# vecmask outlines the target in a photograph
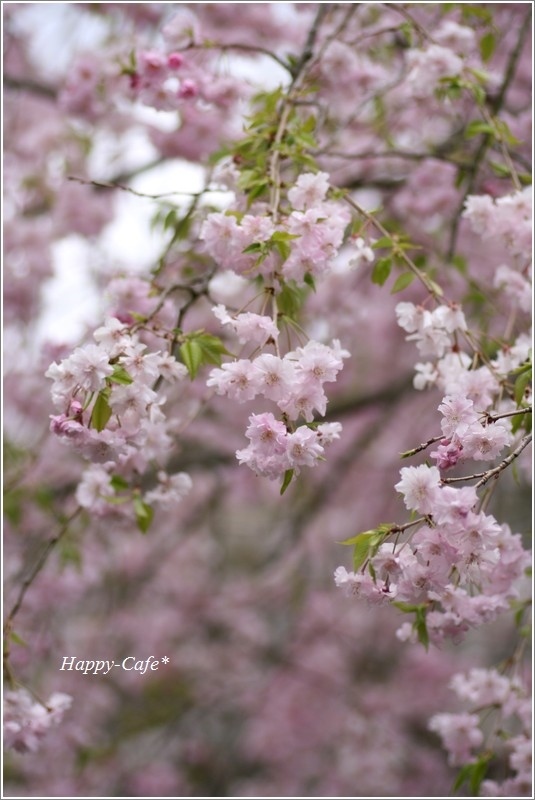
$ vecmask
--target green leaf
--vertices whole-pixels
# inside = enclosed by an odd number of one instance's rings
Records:
[[[128,385],[133,383],[133,379],[130,375],[125,368],[118,364],[117,363],[114,367],[112,375],[110,375],[108,379],[113,382],[124,385]]]
[[[353,545],[353,560],[354,570],[357,571],[365,562],[369,558],[374,556],[386,535],[392,530],[393,525],[389,523],[385,523],[372,530],[360,533],[339,543],[345,545]]]
[[[180,347],[180,351],[182,359],[187,368],[191,378],[195,378],[200,367],[204,364],[213,364],[217,366],[221,364],[222,355],[231,355],[220,338],[200,330],[187,335],[186,339]]]
[[[389,257],[378,260],[373,268],[371,279],[373,283],[383,286],[390,274],[392,266],[392,259]]]
[[[22,519],[23,510],[26,506],[27,502],[24,493],[19,489],[14,489],[10,491],[6,491],[3,499],[4,501],[4,512],[6,517],[14,526],[18,526]]]
[[[275,231],[272,235],[268,241],[276,242],[278,241],[289,242],[289,241],[301,238],[301,234],[292,234],[287,232],[281,231]]]
[[[494,127],[488,123],[482,120],[474,120],[468,124],[464,132],[464,137],[468,139],[481,134],[485,134],[493,136],[497,135]]]
[[[285,471],[283,480],[280,491],[281,497],[285,492],[289,486],[292,480],[294,473],[294,469],[289,469]]]
[[[287,260],[291,253],[291,249],[290,245],[286,242],[282,241],[273,242],[275,248],[279,254],[281,258],[283,263]]]
[[[525,429],[528,434],[531,432],[532,424],[532,416],[531,409],[526,409],[526,414],[519,414],[513,417],[511,421],[511,431],[514,435],[516,433],[521,429]]]
[[[131,496],[127,495],[109,495],[104,497],[104,498],[108,504],[116,506],[123,505],[131,500]]]
[[[405,37],[407,46],[410,47],[412,46],[414,30],[412,25],[408,22],[404,22],[399,26],[399,30],[401,34]]]
[[[439,296],[443,296],[444,293],[442,287],[432,279],[428,279],[431,287],[438,297]]]
[[[479,43],[479,48],[482,60],[485,62],[489,60],[492,56],[494,52],[496,45],[496,39],[493,33],[490,31],[484,34]]]
[[[10,637],[13,642],[18,645],[24,647],[28,647],[28,645],[26,641],[13,630],[11,630]]]
[[[265,244],[263,243],[255,242],[246,247],[242,252],[242,253],[246,254],[262,252],[265,248]]]
[[[315,293],[316,290],[316,286],[314,278],[311,273],[307,272],[304,276],[303,280],[305,284],[309,286]]]
[[[364,533],[360,535],[355,543],[353,553],[353,567],[356,572],[370,556],[377,538],[375,533]]]
[[[496,118],[495,123],[496,129],[501,139],[511,146],[521,144],[521,142],[518,138],[513,135],[508,124],[504,120],[500,118]]]
[[[373,250],[374,249],[389,248],[393,247],[394,242],[393,242],[392,238],[387,236],[383,236],[377,240],[371,245]]]
[[[468,23],[473,16],[484,22],[488,22],[492,21],[492,12],[480,4],[473,4],[462,4],[462,15]],[[452,4],[455,8],[459,4]]]
[[[483,754],[476,761],[465,765],[460,770],[454,783],[453,790],[455,792],[459,790],[463,784],[468,783],[469,789],[472,796],[479,797],[479,791],[484,778],[487,772],[492,756],[488,754]]]
[[[175,208],[174,208],[169,211],[165,217],[163,224],[164,232],[170,228],[174,228],[176,224],[177,218],[177,212]]]
[[[213,364],[219,367],[223,355],[231,355],[220,338],[211,334],[201,332],[195,340],[200,347],[202,352],[202,363],[209,364]]]
[[[147,314],[141,314],[137,312],[130,310],[129,309],[129,314],[136,322],[140,322],[142,323],[146,322],[147,318]]]
[[[453,785],[453,793],[459,790],[463,784],[469,780],[473,768],[473,764],[467,764],[460,769],[455,781]]]
[[[423,606],[415,604],[411,604],[401,601],[395,601],[391,604],[404,613],[414,613],[420,610]]]
[[[472,774],[470,777],[470,790],[475,797],[477,797],[485,776],[489,767],[490,756],[481,756],[476,762],[472,770]]]
[[[126,479],[119,475],[113,475],[110,480],[110,484],[113,488],[113,489],[117,491],[126,490],[130,488],[130,484]]]
[[[466,275],[467,271],[467,265],[466,258],[460,255],[456,254],[451,259],[453,265],[462,275]]]
[[[203,357],[203,351],[198,341],[194,339],[185,341],[180,347],[180,351],[181,357],[185,365],[192,380],[196,377],[198,371],[202,363]]]
[[[138,496],[134,496],[134,508],[137,524],[141,532],[146,534],[151,524],[153,517],[153,508]]]
[[[91,415],[90,425],[99,432],[103,430],[112,415],[112,411],[108,402],[110,391],[109,389],[103,389],[98,393]]]
[[[426,611],[425,607],[420,607],[416,612],[416,618],[414,624],[414,628],[417,634],[419,642],[424,645],[424,646],[427,651],[429,644],[429,636],[426,623]]]
[[[403,290],[409,286],[413,281],[416,275],[412,272],[405,272],[398,276],[391,290],[391,294],[397,293]]]
[[[525,396],[525,392],[527,388],[531,385],[532,381],[532,370],[530,367],[529,369],[521,373],[516,380],[514,390],[514,397],[518,407],[520,406]]]
[[[248,207],[252,206],[253,201],[265,194],[268,188],[268,183],[264,180],[260,181],[255,185],[248,191],[247,202]]]
[[[283,286],[282,290],[277,296],[277,307],[280,313],[284,314],[291,319],[295,319],[302,306],[308,290],[300,287],[293,281],[286,281]]]
[[[354,545],[359,540],[361,536],[367,536],[375,533],[375,530],[368,530],[370,531],[362,532],[339,542],[337,544],[346,545]]]

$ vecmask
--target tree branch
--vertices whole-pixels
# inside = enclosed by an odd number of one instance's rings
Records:
[[[496,467],[487,471],[479,482],[474,487],[476,490],[487,483],[492,478],[497,478],[499,474],[511,464],[532,441],[532,434],[527,434],[521,441],[517,448]]]
[[[26,91],[51,100],[57,100],[57,90],[53,87],[38,83],[39,82],[26,78],[20,78],[4,74],[3,81],[5,88],[17,91]]]
[[[531,4],[529,10],[525,17],[520,29],[516,44],[510,53],[504,77],[496,98],[488,98],[488,107],[494,116],[498,114],[504,102],[509,87],[514,76],[519,59],[528,35],[531,29],[530,21],[531,17]],[[451,260],[455,253],[460,221],[466,200],[473,190],[482,161],[492,141],[492,136],[487,133],[482,136],[480,144],[474,156],[467,185],[453,221],[448,248],[447,258]]]

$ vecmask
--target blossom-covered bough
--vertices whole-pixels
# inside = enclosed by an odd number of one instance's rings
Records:
[[[461,790],[489,796],[530,796],[530,703],[527,680],[529,556],[520,532],[526,518],[506,504],[511,493],[522,510],[531,428],[531,231],[529,4],[137,4],[83,4],[69,12],[102,25],[100,48],[76,53],[65,75],[44,77],[34,59],[31,12],[15,5],[4,7],[7,163],[5,318],[20,359],[6,356],[6,501],[9,592],[5,625],[6,744],[16,751],[10,781],[43,791],[47,748],[69,752],[67,771],[47,778],[51,795],[107,792],[112,771],[115,795],[420,795]],[[119,196],[151,205],[160,255],[142,270],[110,263],[97,270],[103,305],[80,343],[30,346],[55,245],[76,236],[95,260]],[[145,677],[147,690],[130,675],[93,678],[56,670],[67,647],[80,658],[127,656],[134,646],[141,656],[174,654],[168,671]],[[202,166],[202,190],[145,191],[139,179],[178,159]],[[134,167],[124,159],[130,133],[142,137],[154,157]],[[339,541],[353,549],[352,563],[331,571]],[[168,742],[155,759],[143,747],[159,731]],[[439,735],[453,770],[442,764],[428,730]],[[477,635],[476,656],[451,649]],[[459,698],[459,711],[446,711],[448,684]],[[91,158],[105,142],[106,175]],[[75,722],[81,692],[93,699]],[[484,636],[492,622],[503,647]],[[202,714],[215,703],[218,710],[209,724]],[[131,699],[141,711],[136,719],[126,710]],[[419,756],[407,756],[425,738]]]

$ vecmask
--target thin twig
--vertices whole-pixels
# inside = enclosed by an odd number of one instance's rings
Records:
[[[474,488],[477,489],[486,484],[491,478],[495,478],[513,462],[531,442],[532,438],[532,434],[527,434],[521,441],[517,448],[496,467],[486,472],[480,481],[476,484]]]
[[[243,43],[232,43],[228,44],[217,45],[217,49],[222,51],[231,50],[235,50],[266,55],[277,63],[288,72],[291,74],[291,66],[285,60],[281,58],[275,53],[266,48],[256,45],[251,45]]]
[[[507,412],[498,414],[494,414],[487,412],[483,412],[486,418],[488,423],[493,423],[497,420],[504,418],[527,414],[532,414],[532,407],[527,407]]]
[[[496,116],[499,112],[505,100],[506,94],[514,76],[519,59],[527,37],[531,29],[530,21],[531,15],[531,5],[521,26],[516,44],[510,53],[503,80],[498,93],[495,98],[488,98],[488,105],[492,114]],[[479,147],[474,156],[467,185],[455,215],[450,234],[447,257],[451,260],[455,253],[460,221],[466,200],[473,190],[482,161],[492,141],[492,134],[486,133],[482,137]]]
[[[443,302],[440,287],[428,278],[428,276],[420,270],[404,250],[396,246],[394,240],[393,254],[404,262],[411,272],[413,272],[437,303]],[[359,205],[351,198],[351,197],[345,196],[345,201],[362,216],[373,224],[382,235],[392,239],[392,235],[373,214],[367,211]]]
[[[3,83],[6,88],[18,91],[25,91],[53,100],[57,100],[57,91],[52,87],[27,78],[17,78],[17,77],[4,74],[3,79]]]
[[[120,183],[112,181],[108,182],[82,178],[77,176],[67,176],[67,180],[76,182],[84,185],[88,185],[98,189],[118,189],[134,195],[138,197],[156,200],[175,195],[194,197],[199,197],[207,192],[216,190],[203,189],[201,192],[189,192],[177,190],[158,194],[151,194],[137,191],[130,187]]]
[[[58,543],[68,531],[71,523],[80,513],[82,509],[80,505],[64,522],[59,530],[44,546],[41,554],[28,574],[21,583],[17,597],[8,615],[4,624],[4,671],[8,678],[12,677],[11,670],[9,665],[10,645],[11,636],[13,629],[13,623],[22,606],[26,593],[47,562],[50,555]]]
[[[433,444],[443,439],[444,437],[443,435],[439,435],[431,438],[425,442],[414,448],[401,454],[401,458],[406,458],[411,457],[422,451],[426,449]]]

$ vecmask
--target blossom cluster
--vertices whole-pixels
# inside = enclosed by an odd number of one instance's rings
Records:
[[[6,691],[4,695],[4,741],[6,747],[22,752],[35,752],[38,748],[41,740],[50,728],[60,723],[65,712],[71,707],[72,697],[62,692],[57,692],[51,695],[46,704],[34,700],[26,689],[20,689]]]
[[[278,273],[286,280],[293,280],[300,285],[304,285],[306,275],[318,278],[329,272],[335,257],[343,244],[345,231],[351,220],[350,213],[341,203],[326,199],[329,187],[329,177],[325,172],[301,174],[287,194],[290,206],[277,225],[265,213],[251,214],[216,212],[208,216],[201,229],[201,235],[207,252],[217,263],[219,267],[252,278],[259,274],[273,281],[274,273]],[[289,252],[282,255],[277,245],[281,242],[291,245]]]
[[[130,87],[135,98],[144,104],[159,110],[172,111],[181,108],[184,102],[193,101],[215,105],[228,110],[238,95],[234,79],[221,77],[214,80],[214,75],[203,66],[196,64],[192,58],[188,59],[179,51],[162,52],[155,50],[142,50],[136,54],[135,69],[130,72]],[[166,29],[169,38],[169,25],[163,31],[165,37]]]
[[[510,678],[494,669],[472,668],[468,674],[457,674],[452,678],[450,686],[468,710],[458,713],[442,713],[433,715],[428,727],[439,735],[449,755],[451,765],[461,765],[472,762],[476,751],[480,751],[485,741],[485,728],[488,732],[488,720],[490,715],[497,719],[501,735],[505,737],[504,747],[512,776],[501,783],[494,780],[483,780],[481,787],[481,795],[491,797],[522,796],[531,789],[532,758],[531,737],[532,716],[531,701],[522,682],[517,678]]]
[[[119,489],[128,488],[126,482],[142,475],[152,463],[163,465],[172,445],[167,419],[162,407],[166,401],[154,388],[161,379],[171,383],[183,380],[187,373],[186,367],[168,353],[152,352],[127,325],[112,316],[92,334],[95,342],[76,348],[71,355],[49,367],[45,375],[52,380],[52,398],[60,413],[51,417],[50,429],[63,442],[92,463],[84,475],[77,491],[77,499],[81,506],[105,514]],[[168,476],[160,469],[159,488],[150,492],[150,500],[180,500],[189,489],[190,483],[188,476]]]
[[[484,511],[476,486],[454,487],[442,474],[462,461],[492,462],[517,441],[511,418],[530,412],[524,400],[504,391],[508,375],[523,364],[529,357],[529,338],[522,333],[513,345],[505,345],[490,359],[472,358],[461,347],[461,338],[473,344],[462,307],[453,303],[438,305],[432,310],[410,302],[400,302],[396,307],[397,323],[408,333],[407,340],[415,342],[420,354],[434,357],[435,362],[417,363],[414,384],[418,390],[434,384],[446,392],[439,406],[442,435],[431,440],[438,445],[430,454],[437,464],[401,468],[401,479],[394,488],[403,496],[406,508],[422,517],[405,527],[414,529],[402,542],[384,541],[385,535],[406,529],[388,525],[359,572],[349,572],[342,566],[334,573],[337,585],[373,601],[392,600],[404,610],[419,607],[425,612],[425,638],[437,644],[446,638],[461,639],[469,628],[491,620],[510,607],[510,601],[518,596],[517,584],[530,562],[519,535]],[[529,205],[527,192],[518,192],[494,202],[488,197],[468,198],[466,214],[479,234],[485,232],[492,216],[496,217],[496,234],[505,238],[518,224],[527,232],[528,224],[524,211]],[[404,623],[397,634],[403,639],[416,639],[419,624]]]
[[[454,342],[453,335],[458,331],[466,331],[467,327],[464,313],[459,307],[442,305],[431,311],[410,302],[401,302],[395,307],[399,326],[409,333],[406,341],[415,341],[419,352],[423,355],[432,355],[440,357],[451,350]]]
[[[270,412],[261,414],[254,414],[250,416],[246,435],[250,442],[247,448],[238,450],[236,454],[238,461],[246,464],[255,472],[273,479],[279,478],[288,470],[292,470],[295,475],[299,474],[301,466],[314,467],[319,460],[323,459],[324,446],[339,438],[341,427],[340,423],[323,423],[314,428],[304,425],[291,432],[282,421],[279,421]]]
[[[471,195],[467,198],[463,215],[469,222],[473,231],[484,240],[503,245],[512,256],[529,259],[531,251],[532,237],[532,187],[527,187],[513,193],[494,198],[487,194],[481,195]]]
[[[491,460],[497,457],[505,447],[512,443],[511,424],[508,417],[489,421],[487,416],[478,414],[475,409],[473,400],[465,394],[458,394],[444,397],[439,409],[443,416],[441,426],[444,438],[440,440],[437,450],[430,453],[431,457],[435,459],[439,468],[445,470],[454,466],[461,458],[479,461]]]
[[[370,570],[354,574],[340,566],[335,573],[336,583],[352,593],[374,601],[389,599],[408,607],[421,606],[426,609],[426,625],[430,641],[437,644],[449,638],[459,642],[469,629],[494,619],[509,608],[510,600],[518,596],[515,585],[529,563],[529,556],[523,549],[520,535],[512,533],[506,524],[500,525],[493,516],[477,510],[478,497],[475,488],[467,486],[460,488],[442,485],[439,469],[421,465],[403,468],[396,489],[403,495],[406,507],[421,514],[426,521],[404,543],[384,542],[370,559]],[[415,631],[410,623],[403,623],[397,634],[402,639],[416,640]]]
[[[306,423],[313,423],[315,413],[325,416],[327,400],[323,384],[335,381],[349,352],[343,349],[338,340],[333,341],[332,347],[310,339],[305,346],[288,352],[283,356],[264,352],[255,358],[236,359],[212,370],[206,384],[220,394],[242,403],[261,396],[276,403],[283,416],[283,420],[277,420],[272,413],[254,414],[250,416],[246,435],[249,440],[248,448],[237,451],[238,462],[246,464],[257,473],[273,479],[279,478],[289,469],[298,474],[302,465],[313,466],[324,456],[324,446],[340,436],[340,423],[327,423],[317,426],[302,425],[293,430],[290,424],[302,417]],[[221,303],[212,310],[219,320],[233,329],[239,341],[261,347],[269,344],[278,346],[279,329],[270,317],[247,312],[231,316]]]

